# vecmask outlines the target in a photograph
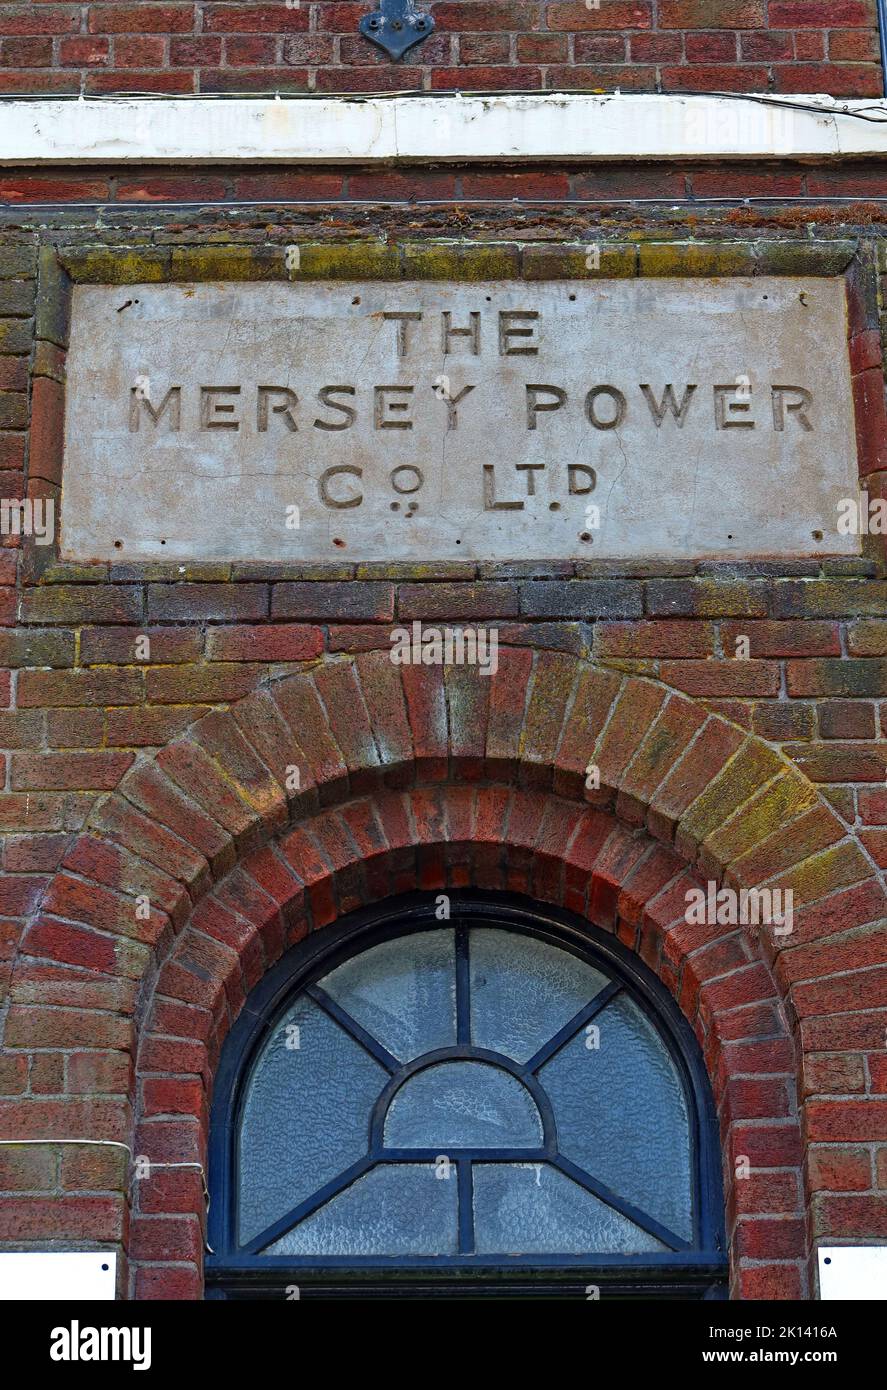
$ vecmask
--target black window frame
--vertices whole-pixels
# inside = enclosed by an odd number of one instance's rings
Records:
[[[727,1266],[719,1133],[710,1085],[697,1038],[672,997],[650,969],[615,937],[567,912],[513,895],[465,889],[448,891],[450,921],[436,917],[440,891],[405,894],[359,910],[314,933],[290,949],[253,990],[224,1043],[217,1072],[210,1120],[208,1248],[205,1271],[207,1299],[487,1297],[590,1297],[596,1289],[610,1298],[721,1299],[727,1296]],[[236,1239],[236,1150],[243,1090],[255,1056],[293,998],[344,961],[387,939],[464,922],[503,928],[541,938],[597,966],[622,988],[653,1022],[673,1058],[684,1087],[690,1121],[695,1232],[692,1250],[659,1254],[595,1256],[490,1256],[302,1257],[244,1254]]]

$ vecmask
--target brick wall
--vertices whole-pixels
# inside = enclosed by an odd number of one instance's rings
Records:
[[[875,0],[600,0],[597,8],[578,0],[429,0],[420,7],[435,16],[436,33],[395,65],[358,34],[357,23],[374,5],[323,0],[253,4],[133,0],[129,3],[37,3],[29,2],[0,5],[0,93],[148,93],[326,92],[578,89],[608,91],[743,91],[871,96],[883,92],[878,56]]]
[[[887,1240],[887,970],[884,927],[887,842],[887,567],[877,545],[862,560],[809,560],[751,565],[570,563],[322,566],[49,564],[38,572],[14,543],[0,560],[0,1137],[120,1137],[158,1161],[206,1160],[206,1110],[221,1042],[244,997],[286,945],[364,901],[410,888],[474,882],[558,903],[617,933],[659,973],[695,1026],[713,1081],[724,1148],[734,1293],[802,1299],[810,1293],[812,1243]],[[56,247],[116,282],[238,274],[253,260],[280,276],[285,245],[312,246],[318,265],[343,242],[371,276],[405,239],[458,259],[482,251],[487,267],[583,267],[590,239],[635,273],[819,272],[850,275],[850,331],[862,470],[871,493],[884,492],[887,454],[882,346],[887,342],[885,164],[650,165],[300,169],[3,169],[0,217],[0,496],[58,495],[66,324],[51,291]],[[203,1198],[194,1172],[167,1173],[134,1189],[118,1152],[23,1147],[0,1149],[0,1248],[90,1241],[128,1254],[121,1291],[144,1297],[199,1297]],[[710,874],[739,883],[779,874],[797,890],[798,928],[789,942],[692,935],[680,915],[684,884]],[[495,624],[503,646],[502,675],[489,685],[437,670],[392,685],[390,626],[414,618]],[[622,712],[606,728],[577,726],[575,691],[596,688]],[[283,794],[280,762],[309,722],[304,796]],[[597,23],[581,6],[436,6],[490,17],[519,10]],[[588,745],[606,770],[599,799],[582,790]],[[752,1181],[731,1183],[736,1155],[751,1157]],[[681,4],[677,10],[711,21],[716,6]],[[845,28],[869,11],[837,5]],[[136,658],[135,636],[150,636],[150,660]],[[750,659],[735,660],[735,638],[750,637]],[[730,7],[749,26],[763,6]],[[149,894],[150,917],[134,917],[139,894]],[[52,17],[66,6],[15,7]]]

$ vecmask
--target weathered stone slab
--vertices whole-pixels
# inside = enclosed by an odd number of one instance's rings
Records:
[[[61,517],[62,557],[75,560],[203,560],[345,561],[754,557],[859,553],[859,539],[837,532],[839,500],[856,494],[856,464],[843,283],[840,279],[765,277],[451,284],[435,282],[75,286],[73,293]]]

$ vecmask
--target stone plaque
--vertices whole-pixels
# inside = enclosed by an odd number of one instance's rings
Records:
[[[835,279],[761,278],[528,283],[259,283],[74,287],[68,375],[61,527],[62,555],[77,560],[391,561],[747,557],[859,552],[859,538],[838,532],[840,499],[858,495],[843,281]]]

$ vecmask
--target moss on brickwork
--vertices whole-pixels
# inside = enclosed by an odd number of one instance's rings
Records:
[[[37,245],[35,240],[23,245],[13,243],[0,245],[0,280],[33,276],[36,270],[37,256]]]
[[[521,260],[523,277],[528,281],[561,279],[631,278],[638,274],[638,251],[634,245],[610,243],[593,239],[581,245],[548,244],[523,246]]]
[[[141,247],[62,247],[59,251],[59,260],[74,283],[117,284],[161,283],[171,279],[171,251],[164,249]]]
[[[758,274],[765,275],[829,276],[841,274],[846,270],[858,248],[858,242],[852,239],[831,241],[785,241],[772,240],[757,242],[753,245]]]
[[[286,277],[291,279],[310,278],[344,280],[365,278],[371,280],[397,280],[400,276],[400,258],[395,248],[384,243],[355,241],[342,244],[299,244],[299,265]]]
[[[674,242],[639,243],[639,270],[641,275],[653,277],[753,275],[757,266],[752,242]]]
[[[515,245],[501,245],[443,244],[428,242],[403,245],[403,274],[405,279],[436,280],[480,281],[502,278],[514,279],[520,276],[520,249]]]
[[[282,247],[226,245],[204,245],[197,247],[173,247],[171,254],[171,278],[178,282],[281,280],[287,277],[285,262],[286,250]]]

